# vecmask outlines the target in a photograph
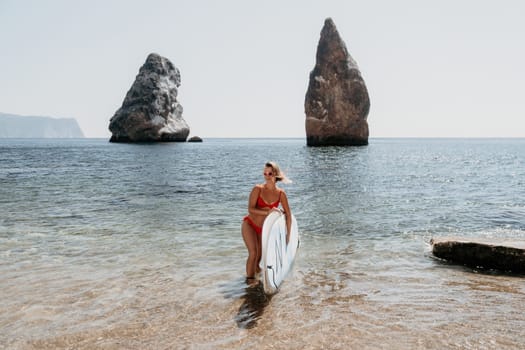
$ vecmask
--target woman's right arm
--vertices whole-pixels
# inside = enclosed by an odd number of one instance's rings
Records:
[[[249,214],[256,215],[264,216],[267,215],[269,210],[261,209],[257,208],[257,202],[260,191],[260,187],[259,189],[258,186],[254,186],[254,187],[251,192],[249,197],[248,210]]]

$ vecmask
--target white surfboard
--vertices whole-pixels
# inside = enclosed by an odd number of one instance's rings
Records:
[[[297,250],[299,243],[299,235],[297,223],[295,218],[292,213],[292,222],[289,243],[286,245],[286,219],[284,214],[273,210],[267,217],[264,222],[262,232],[262,255],[260,264],[264,290],[268,294],[275,294],[279,289],[279,287],[291,269],[295,260]]]

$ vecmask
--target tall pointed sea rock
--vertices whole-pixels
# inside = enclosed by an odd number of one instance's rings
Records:
[[[166,141],[185,142],[189,133],[189,126],[182,117],[183,108],[177,100],[178,88],[181,82],[179,70],[167,59],[157,54],[153,53],[148,56],[146,61],[140,69],[135,81],[126,96],[121,106],[110,120],[109,129],[112,133],[111,142],[145,142]]]
[[[354,145],[368,145],[369,130],[367,121],[370,105],[367,89],[356,62],[350,55],[331,18],[326,18],[317,49],[316,64],[310,75],[309,84],[305,99],[306,128],[307,146]]]

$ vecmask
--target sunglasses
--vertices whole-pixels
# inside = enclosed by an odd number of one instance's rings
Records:
[[[267,172],[269,173],[265,172],[262,174],[265,176],[272,176],[273,174],[273,172]]]

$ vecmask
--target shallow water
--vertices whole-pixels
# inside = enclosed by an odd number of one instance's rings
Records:
[[[212,139],[200,144],[110,144],[105,140],[79,140],[0,140],[0,337],[0,343],[9,349],[54,348],[234,348],[247,349],[253,347],[299,349],[336,348],[395,349],[418,348],[523,349],[525,322],[521,307],[525,302],[524,276],[470,269],[445,263],[431,257],[428,243],[431,237],[454,235],[525,239],[525,139],[370,139],[370,146],[354,148],[306,148],[303,139]],[[284,185],[301,232],[301,244],[295,267],[278,294],[268,299],[258,287],[248,288],[243,280],[245,252],[239,227],[247,206],[247,197],[253,185],[262,181],[262,166],[266,160],[276,160],[295,183]]]

